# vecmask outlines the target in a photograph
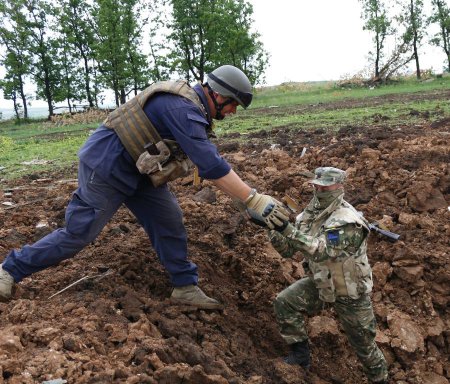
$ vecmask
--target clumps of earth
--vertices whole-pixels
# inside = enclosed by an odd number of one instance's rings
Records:
[[[199,310],[169,303],[171,286],[143,230],[126,208],[121,208],[97,239],[74,258],[27,278],[18,285],[12,301],[0,304],[0,383],[25,384],[61,379],[71,383],[242,384],[367,383],[362,368],[330,308],[326,308],[308,322],[312,353],[311,371],[284,364],[281,357],[288,351],[278,332],[271,304],[277,293],[304,275],[300,253],[292,259],[282,259],[271,246],[264,229],[246,221],[229,198],[206,181],[196,186],[189,177],[170,184],[182,207],[189,238],[190,257],[199,267],[201,288],[224,304],[224,310]],[[258,190],[283,199],[286,195],[297,202],[301,211],[313,195],[306,176],[318,166],[336,166],[348,172],[347,199],[372,222],[401,235],[399,242],[392,243],[373,233],[369,242],[369,256],[374,276],[373,304],[378,324],[377,340],[389,363],[391,384],[447,384],[450,376],[449,350],[450,336],[449,294],[450,290],[449,248],[450,230],[450,119],[434,118],[432,113],[426,123],[391,127],[382,119],[368,120],[365,126],[349,126],[334,132],[313,129],[301,131],[286,127],[244,135],[222,136],[217,142],[220,151],[241,177]],[[0,215],[0,260],[12,249],[33,242],[64,223],[64,209],[77,182],[75,165],[63,171],[37,173],[8,183],[2,187]],[[81,279],[78,283],[58,294],[54,294]]]

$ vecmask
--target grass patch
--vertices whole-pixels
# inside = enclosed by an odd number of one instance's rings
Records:
[[[69,136],[73,136],[82,135],[89,131],[97,128],[98,124],[76,124],[63,126],[59,126],[45,121],[30,121],[32,122],[18,124],[9,122],[0,123],[0,136],[6,136],[16,141],[28,141],[31,139],[47,138],[52,135]]]
[[[87,138],[88,134],[85,134],[74,137],[68,137],[57,140],[30,140],[22,142],[15,142],[7,148],[0,148],[0,177],[7,180],[33,173],[45,171],[52,169],[66,167],[77,161],[77,152]]]
[[[299,129],[326,129],[337,130],[342,127],[350,125],[355,126],[364,125],[368,122],[393,125],[399,125],[425,123],[429,117],[450,116],[450,102],[424,101],[411,101],[407,102],[388,103],[374,106],[351,107],[339,109],[327,109],[313,108],[307,109],[275,108],[263,114],[244,112],[240,115],[231,116],[216,125],[215,131],[218,135],[235,132],[244,133],[254,132],[262,129],[266,130],[288,126]]]
[[[308,83],[288,83],[273,87],[263,88],[256,91],[255,97],[249,109],[261,108],[271,106],[281,106],[326,103],[349,98],[358,99],[387,95],[406,93],[426,92],[436,90],[446,90],[450,89],[450,76],[446,76],[441,78],[431,78],[423,81],[411,80],[400,80],[392,84],[378,87],[340,88],[336,83],[330,82]]]
[[[450,76],[422,81],[409,80],[371,89],[366,87],[343,89],[330,82],[312,83],[291,83],[257,90],[252,106],[247,110],[239,110],[238,114],[217,122],[215,131],[218,135],[235,132],[245,133],[287,127],[294,129],[312,130],[317,129],[336,130],[346,126],[396,126],[412,124],[420,124],[450,116],[450,100],[441,98],[434,100],[432,96],[436,92],[446,91],[450,89]],[[102,122],[80,123],[67,125],[32,119],[19,124],[12,120],[0,122],[0,179],[6,180],[30,174],[69,166],[77,162],[77,152],[89,135]],[[388,95],[404,94],[405,97],[389,98]],[[410,95],[420,92],[420,101]]]

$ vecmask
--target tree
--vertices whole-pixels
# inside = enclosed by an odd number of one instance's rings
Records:
[[[169,52],[167,44],[167,37],[164,33],[167,29],[169,13],[167,10],[167,1],[153,0],[147,2],[149,14],[148,24],[149,28],[148,34],[149,38],[150,63],[149,78],[150,81],[156,81],[167,80],[169,77],[169,70],[170,64],[168,63],[167,56]]]
[[[5,99],[13,100],[13,105],[17,119],[20,119],[22,107],[23,109],[23,117],[28,119],[28,108],[27,97],[24,87],[26,77],[30,72],[31,59],[27,49],[27,45],[28,33],[17,27],[22,22],[12,19],[10,15],[14,15],[14,9],[5,2],[0,1],[0,42],[6,49],[6,54],[0,61],[6,71],[5,78],[1,81],[0,86],[3,90]],[[22,14],[16,16],[23,18]]]
[[[59,64],[60,68],[60,85],[55,89],[54,98],[54,102],[59,102],[66,101],[70,114],[73,109],[73,102],[78,101],[85,100],[85,94],[83,88],[83,75],[79,68],[78,61],[73,55],[73,50],[64,37],[60,37],[57,42],[56,60]]]
[[[142,7],[137,0],[130,0],[125,3],[123,19],[123,30],[125,47],[127,56],[127,60],[129,65],[128,70],[130,74],[131,86],[131,90],[135,95],[148,84],[148,76],[147,72],[148,64],[145,55],[140,53],[141,39],[143,27],[147,20],[148,19],[141,19]]]
[[[396,74],[400,69],[404,67],[414,59],[414,53],[415,52],[411,53],[411,45],[403,40],[401,40],[399,44],[398,42],[393,49],[384,61],[382,65],[379,70],[379,77],[370,82],[376,81],[376,82],[389,80],[392,76]]]
[[[376,80],[380,78],[380,70],[381,62],[384,52],[384,47],[386,38],[394,33],[394,29],[391,21],[388,17],[386,7],[382,0],[360,0],[363,8],[362,12],[362,16],[365,21],[363,29],[374,33],[373,41],[375,45],[375,53],[369,52],[372,55],[374,55],[375,72],[374,76]]]
[[[230,21],[236,19],[235,23],[229,32],[229,37],[223,43],[221,51],[223,56],[217,64],[226,63],[242,68],[244,72],[248,75],[252,83],[258,83],[263,81],[263,74],[268,63],[268,54],[264,49],[260,38],[260,34],[256,32],[250,32],[253,21],[252,17],[253,13],[253,6],[241,0],[230,2]]]
[[[222,64],[232,64],[244,70],[253,83],[258,82],[262,76],[268,61],[267,56],[259,39],[259,34],[250,32],[252,21],[253,7],[243,0],[171,0],[172,10],[172,20],[169,25],[172,32],[168,37],[169,41],[174,47],[169,57],[172,71],[183,73],[188,81],[192,79],[203,82],[206,74]]]
[[[95,15],[97,30],[98,40],[96,48],[96,56],[98,59],[101,76],[106,86],[110,88],[114,91],[116,105],[118,106],[126,102],[126,97],[129,92],[128,89],[136,90],[142,85],[147,83],[145,74],[147,66],[145,56],[139,53],[141,44],[140,39],[140,34],[142,22],[140,16],[137,11],[138,0],[99,0],[95,9]]]
[[[431,43],[443,49],[446,55],[447,59],[447,71],[450,72],[450,7],[447,5],[445,0],[431,0],[433,9],[431,17],[429,19],[430,22],[435,23],[439,25],[439,33],[436,34],[431,41]]]
[[[12,100],[16,119],[20,120],[22,116],[22,107],[23,109],[23,117],[28,119],[28,113],[25,94],[24,96],[22,76],[18,75],[17,68],[18,64],[17,58],[14,53],[8,52],[5,57],[1,62],[4,66],[6,70],[6,74],[4,78],[0,80],[0,87],[3,91],[4,98],[8,100]],[[20,99],[22,100],[22,104],[20,103]]]
[[[52,24],[55,20],[55,16],[56,8],[47,0],[15,0],[14,3],[17,4],[17,11],[25,15],[23,22],[18,27],[22,30],[27,31],[29,35],[29,43],[28,50],[32,56],[33,61],[32,66],[32,72],[37,88],[37,96],[46,101],[50,117],[54,115],[54,103],[62,100],[57,96],[59,93],[59,89],[62,85],[62,66],[60,61],[58,61],[58,52],[59,42],[57,37],[52,30]]]
[[[398,19],[405,27],[405,31],[402,37],[405,43],[412,46],[414,59],[416,66],[416,75],[417,79],[421,78],[418,49],[424,36],[424,32],[425,18],[423,14],[423,0],[408,0],[408,2],[403,4],[402,11]]]
[[[94,67],[95,63],[94,44],[95,40],[93,28],[92,8],[90,4],[84,0],[59,0],[60,10],[58,18],[61,33],[65,39],[66,50],[73,56],[76,61],[80,60],[83,71],[84,93],[81,98],[87,100],[90,107],[97,106],[97,95],[95,89],[92,85],[92,81],[96,82],[96,78],[92,79],[95,73]],[[69,49],[70,45],[73,49]]]

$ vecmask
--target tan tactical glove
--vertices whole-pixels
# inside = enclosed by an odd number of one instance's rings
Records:
[[[268,195],[259,194],[256,190],[252,189],[250,196],[246,199],[245,203],[252,217],[256,217],[265,222],[268,228],[276,230],[280,232],[285,229],[289,222],[289,213],[282,203],[274,199]]]

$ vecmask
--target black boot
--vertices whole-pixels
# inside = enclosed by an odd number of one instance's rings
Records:
[[[288,355],[288,356],[284,358],[284,362],[291,365],[299,365],[305,369],[310,369],[310,352],[309,347],[308,340],[303,341],[295,343],[290,345],[291,350]]]

